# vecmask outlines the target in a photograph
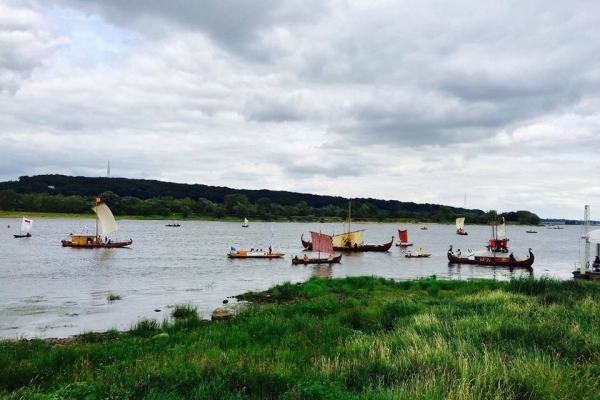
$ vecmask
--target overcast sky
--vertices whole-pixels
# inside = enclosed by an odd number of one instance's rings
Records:
[[[590,204],[592,219],[600,219],[600,2],[594,1],[436,1],[216,0],[66,0],[22,1],[0,0],[0,181],[15,180],[21,175],[58,174],[77,176],[106,176],[109,160],[111,176],[224,186],[242,189],[266,189],[351,197],[367,197],[505,211],[529,210],[544,218],[583,219],[584,204]]]

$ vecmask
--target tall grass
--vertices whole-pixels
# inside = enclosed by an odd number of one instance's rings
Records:
[[[253,298],[255,303],[240,309],[227,324],[202,321],[191,305],[176,306],[172,314],[174,321],[141,320],[125,332],[89,333],[67,340],[0,341],[0,398],[135,398],[158,399],[200,398],[367,399],[548,399],[599,398],[600,354],[600,292],[597,284],[564,282],[542,278],[509,281],[444,281],[435,277],[403,282],[371,277],[339,279],[311,279],[303,284],[286,283],[272,288],[266,293],[248,293],[243,298]]]

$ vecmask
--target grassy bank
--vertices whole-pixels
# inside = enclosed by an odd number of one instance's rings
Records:
[[[453,281],[430,279],[403,282],[370,277],[350,277],[343,279],[313,279],[301,285],[283,284],[263,293],[249,293],[239,297],[251,301],[229,321],[216,323],[203,321],[189,305],[178,307],[178,315],[185,317],[169,322],[142,320],[127,332],[110,331],[104,334],[87,334],[68,340],[1,341],[0,346],[0,398],[81,399],[85,398],[206,399],[271,398],[298,399],[600,399],[600,306],[600,286],[593,283],[532,278],[501,282],[491,280],[473,281]]]

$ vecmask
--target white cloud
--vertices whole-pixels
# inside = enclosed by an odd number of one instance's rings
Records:
[[[102,175],[109,159],[113,176],[136,177],[241,188],[285,190],[352,197],[369,197],[462,206],[466,192],[469,207],[503,211],[530,210],[544,217],[580,218],[581,208],[598,198],[599,96],[600,47],[597,3],[537,2],[484,3],[468,1],[449,4],[436,2],[252,1],[201,2],[181,0],[168,3],[135,1],[58,0],[41,3],[14,1],[0,3],[0,180],[12,180],[21,175],[53,173]],[[34,156],[24,164],[19,155],[26,149]]]

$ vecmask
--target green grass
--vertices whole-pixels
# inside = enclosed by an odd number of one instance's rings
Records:
[[[198,319],[200,318],[196,308],[191,304],[179,304],[181,305],[176,305],[170,315],[176,320],[181,319]]]
[[[262,293],[248,293],[238,297],[250,301],[228,321],[215,323],[199,319],[196,309],[189,304],[176,306],[172,313],[173,321],[140,320],[126,332],[87,333],[71,339],[0,341],[0,399],[67,399],[108,398],[131,399],[264,399],[600,399],[600,285],[587,282],[526,278],[503,282],[488,280],[454,281],[431,278],[413,281],[400,281],[371,277],[350,277],[342,279],[311,279],[303,284],[284,283]]]

